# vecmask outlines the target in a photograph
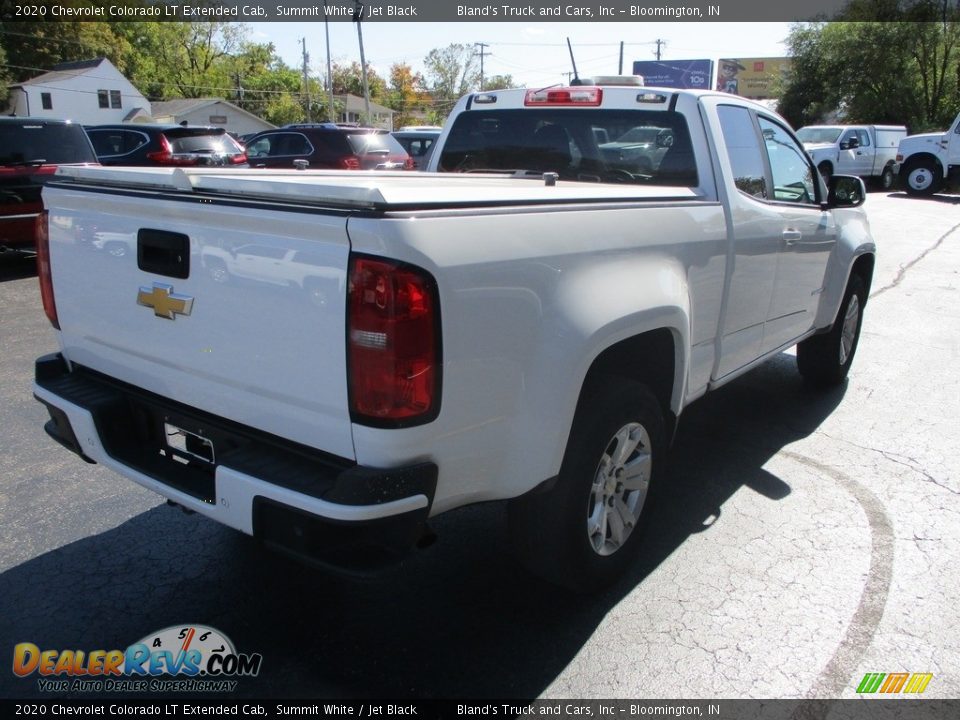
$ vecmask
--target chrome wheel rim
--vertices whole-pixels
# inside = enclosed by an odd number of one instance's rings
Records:
[[[854,294],[851,297],[846,310],[843,322],[840,341],[839,358],[840,365],[844,365],[849,357],[852,350],[856,334],[859,318],[860,309],[858,296]]]
[[[633,422],[622,426],[610,439],[595,471],[587,508],[587,534],[592,548],[598,555],[609,556],[622,547],[636,527],[647,496],[652,467],[652,450],[648,432],[641,424]]]

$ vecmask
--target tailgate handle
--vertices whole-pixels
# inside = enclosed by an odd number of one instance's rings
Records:
[[[137,237],[137,259],[139,270],[167,277],[185,279],[189,277],[190,261],[190,244],[189,237],[185,234],[153,229],[139,229]]]

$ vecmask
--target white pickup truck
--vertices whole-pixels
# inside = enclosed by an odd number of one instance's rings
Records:
[[[892,188],[895,178],[894,168],[895,158],[900,141],[907,136],[906,126],[868,125],[817,125],[801,127],[797,132],[797,136],[802,142],[823,176],[827,178],[834,173],[856,175],[869,180],[874,180],[884,189]]]
[[[862,209],[863,181],[835,175],[826,186],[784,121],[761,106],[726,94],[625,87],[573,87],[479,93],[462,100],[449,120],[432,162],[446,174],[135,168],[65,169],[44,191],[47,221],[40,229],[39,275],[45,311],[56,329],[61,352],[37,360],[34,394],[51,412],[45,429],[60,443],[183,506],[315,562],[360,569],[398,557],[418,542],[429,517],[475,502],[508,499],[511,536],[524,563],[550,579],[586,591],[615,579],[639,547],[650,486],[662,481],[666,450],[682,411],[690,402],[797,343],[799,371],[814,385],[842,383],[855,353],[876,251]],[[136,251],[116,259],[75,241],[75,225],[125,229],[136,222]],[[274,249],[269,280],[261,270],[227,278],[209,271],[224,247]],[[311,302],[293,258],[302,251],[323,268],[325,302]]]
[[[927,133],[908,136],[900,141],[896,157],[896,170],[907,193],[914,196],[927,196],[938,192],[947,186],[949,180],[955,180],[960,170],[960,115],[958,115],[948,131],[940,133]]]

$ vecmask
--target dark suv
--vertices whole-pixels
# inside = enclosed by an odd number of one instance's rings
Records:
[[[86,131],[92,142],[98,158],[102,165],[141,166],[243,166],[247,160],[243,147],[222,128],[202,126],[187,126],[172,124],[119,124],[111,125],[87,126]]]
[[[35,248],[35,221],[42,209],[41,190],[44,183],[51,178],[59,165],[96,164],[97,160],[93,149],[81,126],[61,120],[14,117],[0,117],[0,252],[11,250],[29,252]]]
[[[298,160],[306,160],[310,169],[379,170],[413,170],[413,161],[400,144],[385,130],[325,123],[292,125],[259,133],[249,140],[246,146],[250,167],[295,168]]]

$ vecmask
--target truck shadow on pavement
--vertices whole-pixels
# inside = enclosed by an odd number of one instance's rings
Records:
[[[505,539],[505,511],[501,502],[456,511],[435,520],[439,541],[388,575],[366,580],[337,578],[259,549],[252,540],[207,520],[160,505],[110,530],[46,553],[0,574],[0,652],[11,653],[14,643],[32,642],[44,649],[120,649],[170,625],[198,623],[216,627],[232,639],[239,652],[263,654],[260,677],[241,678],[235,694],[265,698],[316,697],[367,698],[531,698],[543,692],[580,652],[609,612],[694,533],[709,532],[729,497],[748,488],[775,500],[787,497],[792,488],[762,468],[782,447],[812,433],[842,400],[844,388],[820,394],[803,386],[791,355],[784,355],[693,405],[685,412],[672,453],[668,487],[647,530],[646,554],[623,582],[593,598],[573,595],[530,577],[511,559]],[[0,697],[38,696],[36,677],[21,679],[0,672]]]
[[[11,252],[12,253],[0,253],[0,282],[21,279],[37,275],[36,261],[34,257],[30,257]]]

